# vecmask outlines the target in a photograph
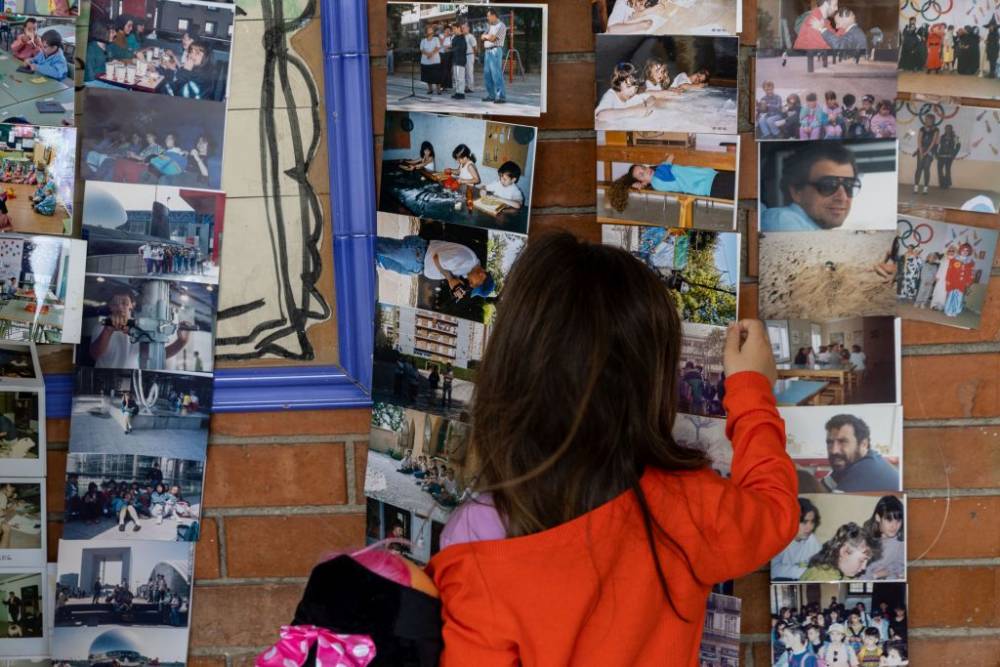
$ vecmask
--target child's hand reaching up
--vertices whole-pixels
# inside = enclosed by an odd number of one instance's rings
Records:
[[[770,342],[764,324],[758,319],[745,319],[731,324],[727,330],[727,336],[724,352],[724,368],[727,378],[744,371],[752,371],[764,375],[772,385],[776,382],[777,373]]]

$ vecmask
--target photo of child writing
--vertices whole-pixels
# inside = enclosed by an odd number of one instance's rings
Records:
[[[75,19],[27,16],[11,32],[14,36],[0,42],[0,119],[14,119],[18,122],[52,126],[74,125],[74,93],[68,51],[74,51],[76,38]]]

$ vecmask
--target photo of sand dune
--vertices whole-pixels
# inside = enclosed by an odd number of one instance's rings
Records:
[[[763,319],[797,318],[823,320],[862,316],[893,315],[895,310],[895,262],[890,259],[895,233],[891,231],[861,232],[863,231],[827,231],[761,234],[760,239],[759,279],[759,316]]]

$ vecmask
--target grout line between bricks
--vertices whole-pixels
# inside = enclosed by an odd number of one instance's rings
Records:
[[[918,628],[910,627],[907,632],[910,637],[933,638],[976,637],[1000,637],[1000,628],[992,627],[967,627],[945,628]]]
[[[240,436],[217,436],[209,438],[209,445],[275,445],[332,444],[354,443],[359,440],[368,440],[368,434],[349,434],[347,435],[301,435],[248,437]]]
[[[990,558],[968,558],[946,559],[924,559],[907,562],[908,567],[920,568],[925,567],[946,567],[950,568],[969,567],[986,567],[995,568],[1000,567],[1000,557],[994,557]]]
[[[217,539],[219,556],[219,569],[220,577],[224,578],[228,578],[227,551],[227,547],[224,516],[220,516],[215,517],[217,528]]]
[[[231,658],[246,655],[256,655],[268,648],[268,646],[253,647],[239,646],[210,646],[208,647],[190,647],[188,652],[189,656],[202,657],[216,657],[222,655],[226,656],[227,667],[231,665]]]
[[[344,444],[345,462],[345,482],[347,485],[347,501],[348,505],[353,506],[358,504],[356,489],[356,479],[355,442]]]
[[[537,137],[540,142],[551,141],[580,140],[592,141],[596,140],[596,132],[592,130],[540,130]]]
[[[196,585],[200,587],[252,586],[269,585],[302,585],[307,583],[308,577],[238,577],[236,578],[196,579]]]
[[[1000,426],[1000,417],[983,417],[979,418],[951,418],[908,420],[904,419],[904,428],[924,428],[951,427]]]
[[[984,341],[986,342],[964,343],[928,344],[920,345],[907,345],[902,347],[902,356],[923,356],[969,354],[985,354],[1000,353],[1000,341]]]
[[[917,498],[946,499],[964,497],[991,497],[1000,496],[1000,488],[961,488],[919,489],[914,489],[907,487],[903,491],[911,498]]]
[[[271,516],[306,515],[343,514],[362,513],[366,512],[366,505],[305,505],[301,506],[246,507],[232,508],[216,508],[205,511],[203,516],[217,518],[229,516],[238,517]]]

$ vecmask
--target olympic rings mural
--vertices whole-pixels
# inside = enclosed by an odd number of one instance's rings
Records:
[[[916,14],[918,14],[926,21],[930,23],[936,21],[945,15],[950,13],[954,6],[954,0],[915,0],[902,0],[900,7],[901,13],[909,10]]]
[[[895,108],[897,116],[905,109],[910,115],[919,119],[922,125],[926,115],[932,115],[934,119],[933,126],[938,127],[944,122],[952,119],[956,117],[962,108],[956,105],[949,105],[951,112],[947,111],[945,106],[939,103],[933,103],[927,102],[921,103],[917,103],[910,101],[897,100],[895,104]]]
[[[897,221],[897,237],[903,245],[909,249],[913,249],[930,242],[934,236],[934,230],[929,224],[925,223],[914,225],[911,221],[900,217]]]

